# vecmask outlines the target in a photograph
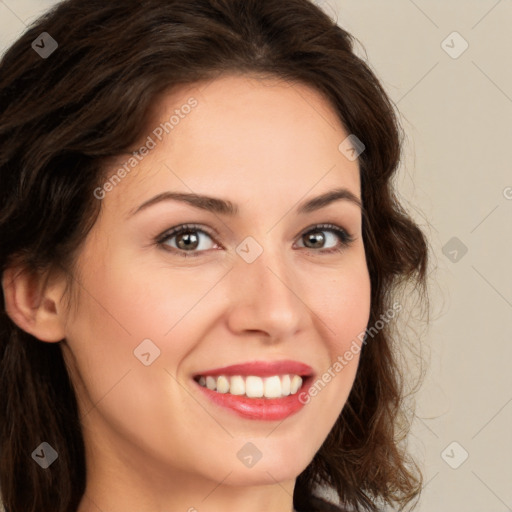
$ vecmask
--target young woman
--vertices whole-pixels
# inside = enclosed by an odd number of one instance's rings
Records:
[[[0,488],[6,511],[275,512],[379,509],[386,504],[403,509],[419,496],[422,476],[403,448],[402,381],[393,326],[402,306],[396,291],[405,284],[424,289],[428,247],[423,234],[398,203],[391,182],[400,159],[400,129],[392,104],[369,67],[353,52],[351,36],[308,0],[126,0],[122,2],[65,0],[34,24],[2,57],[0,77],[0,259],[3,303],[0,330]],[[322,488],[339,499],[321,499]]]

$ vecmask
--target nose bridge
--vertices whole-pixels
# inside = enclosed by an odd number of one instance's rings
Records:
[[[271,248],[268,237],[266,246],[259,255],[250,263],[242,257],[236,262],[232,277],[235,281],[231,320],[232,328],[239,329],[262,330],[273,336],[285,336],[291,334],[300,327],[301,320],[305,315],[306,308],[303,301],[298,297],[298,284],[294,277],[293,269],[287,265],[286,256],[278,247]]]

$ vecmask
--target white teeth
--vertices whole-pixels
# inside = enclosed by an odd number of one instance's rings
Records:
[[[233,376],[230,380],[230,388],[229,392],[234,395],[244,395],[246,391],[245,392],[246,387],[244,379],[240,376]]]
[[[217,380],[216,378],[209,376],[207,376],[206,379],[206,387],[211,390],[216,390]]]
[[[302,378],[295,374],[291,380],[290,389],[291,394],[295,394],[301,386],[302,384]]]
[[[281,380],[281,384],[282,394],[283,396],[287,396],[290,395],[291,390],[290,388],[291,380],[289,375],[284,375]]]
[[[265,378],[264,381],[264,396],[268,398],[276,398],[282,396],[281,387],[281,380],[278,375],[273,377]]]
[[[302,385],[303,379],[298,375],[290,375],[277,375],[263,378],[258,376],[235,376],[227,377],[222,375],[217,377],[209,376],[199,376],[198,383],[202,386],[223,394],[228,393],[234,395],[245,395],[250,398],[278,398],[296,394]]]
[[[255,376],[250,376],[246,378],[246,396],[252,398],[258,398],[262,397],[264,393],[263,382],[262,378]]]
[[[217,392],[222,393],[226,393],[229,391],[230,387],[229,382],[227,378],[223,376],[219,376],[217,380]]]

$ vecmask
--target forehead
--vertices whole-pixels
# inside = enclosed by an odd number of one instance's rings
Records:
[[[307,85],[271,77],[264,78],[248,75],[227,75],[211,81],[184,86],[162,95],[154,102],[149,113],[147,125],[135,150],[146,145],[153,146],[130,171],[118,188],[123,190],[121,208],[132,208],[136,202],[151,194],[162,192],[162,188],[239,198],[241,202],[259,194],[263,199],[270,198],[270,184],[276,190],[275,199],[295,186],[295,195],[302,195],[320,181],[318,192],[341,185],[346,186],[359,197],[359,167],[357,161],[350,161],[339,151],[339,145],[348,135],[331,104],[322,94]],[[106,198],[111,201],[121,200],[121,194],[116,190]],[[123,162],[122,156],[110,167],[113,173]]]
[[[293,82],[275,77],[260,77],[253,75],[226,75],[209,82],[196,85],[192,88],[184,87],[161,97],[155,102],[151,111],[151,126],[156,126],[159,120],[169,118],[168,114],[180,109],[193,97],[198,101],[192,112],[191,121],[175,127],[169,142],[187,140],[205,143],[210,140],[214,144],[220,140],[228,139],[234,145],[235,140],[246,144],[248,149],[262,138],[270,149],[277,144],[294,143],[295,152],[300,151],[299,141],[309,141],[309,145],[316,143],[330,133],[345,131],[329,100],[318,91],[303,83]],[[279,140],[274,139],[275,133],[279,133]],[[251,140],[251,136],[258,136],[257,140]]]

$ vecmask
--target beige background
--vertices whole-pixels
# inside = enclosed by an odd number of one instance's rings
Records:
[[[317,0],[318,4],[338,19],[338,23],[358,38],[365,48],[370,63],[401,112],[403,125],[407,134],[406,153],[399,180],[401,193],[418,221],[428,229],[434,253],[431,329],[424,342],[430,351],[430,364],[424,385],[418,396],[418,420],[413,424],[410,446],[423,462],[425,485],[418,512],[512,512],[512,317],[512,165],[509,153],[512,143],[512,0],[459,0],[455,1],[413,0]],[[4,49],[39,14],[55,3],[50,0],[0,0],[0,48]],[[458,56],[466,41],[469,47]]]

